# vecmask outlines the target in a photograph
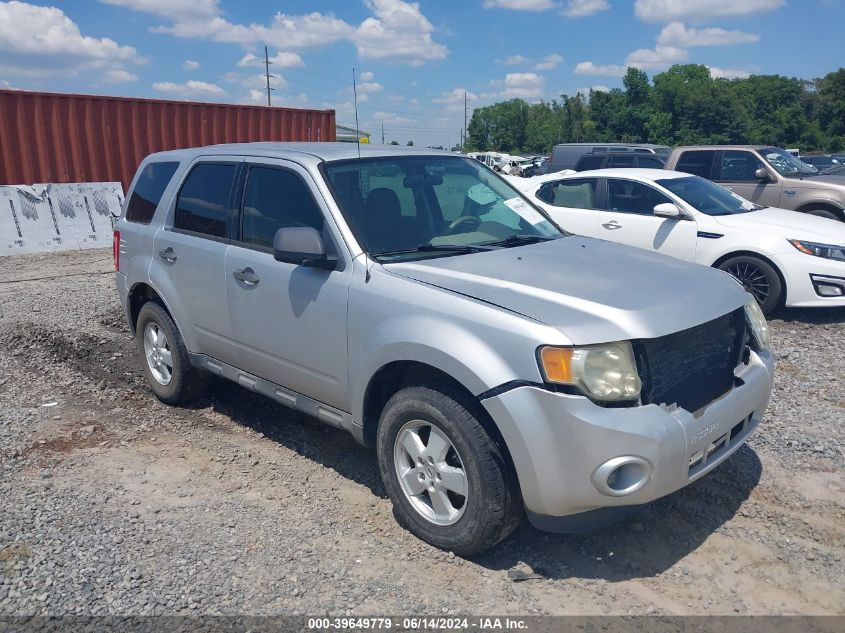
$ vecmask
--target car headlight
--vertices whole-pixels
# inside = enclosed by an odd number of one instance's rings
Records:
[[[793,239],[788,240],[792,246],[803,253],[814,256],[845,262],[845,246],[841,246],[817,243]]]
[[[539,351],[540,368],[547,382],[574,386],[591,399],[607,402],[629,401],[638,399],[642,385],[637,369],[632,347],[628,341],[581,347],[542,347]]]
[[[768,351],[771,346],[771,333],[768,324],[760,306],[755,299],[751,299],[746,303],[745,308],[746,319],[751,332],[752,342],[752,347],[757,351]]]

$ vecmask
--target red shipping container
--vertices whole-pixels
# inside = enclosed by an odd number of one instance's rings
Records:
[[[157,151],[225,143],[263,141],[335,141],[335,110],[318,110],[103,96],[0,90],[0,184],[62,183],[77,182],[121,182],[125,192],[139,164],[146,155]]]

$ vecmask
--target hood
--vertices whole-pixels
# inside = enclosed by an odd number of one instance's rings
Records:
[[[749,297],[738,283],[724,272],[643,250],[580,236],[571,236],[547,242],[473,254],[445,257],[419,262],[390,263],[383,266],[388,272],[487,302],[559,329],[575,345],[662,336],[712,320],[744,305]]]
[[[785,239],[803,239],[833,244],[845,244],[845,224],[836,220],[814,216],[798,212],[775,208],[766,208],[761,210],[736,215],[716,216],[711,216],[713,220],[722,225],[728,227],[758,232],[763,231],[774,234]]]

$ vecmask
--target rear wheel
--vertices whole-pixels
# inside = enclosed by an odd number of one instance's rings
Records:
[[[751,256],[737,256],[729,259],[722,263],[719,268],[735,277],[756,300],[765,314],[771,313],[780,303],[783,291],[781,280],[776,270],[767,262],[759,258]]]
[[[136,328],[136,339],[144,371],[152,390],[159,399],[168,404],[177,404],[198,398],[206,388],[206,381],[197,369],[191,365],[185,344],[173,320],[164,308],[156,302],[151,301],[144,304],[139,312]]]
[[[515,477],[494,441],[460,398],[444,390],[427,387],[410,387],[397,392],[387,403],[381,415],[377,441],[379,467],[398,522],[418,537],[440,548],[464,556],[480,553],[506,538],[518,524],[522,515],[522,505]]]

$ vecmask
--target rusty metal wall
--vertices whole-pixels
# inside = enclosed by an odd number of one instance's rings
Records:
[[[132,98],[0,90],[0,185],[24,183],[69,183],[118,181],[127,189],[139,163],[147,154],[158,151],[221,143],[263,141],[335,141],[335,114],[333,110],[312,110],[242,105],[201,103]]]

